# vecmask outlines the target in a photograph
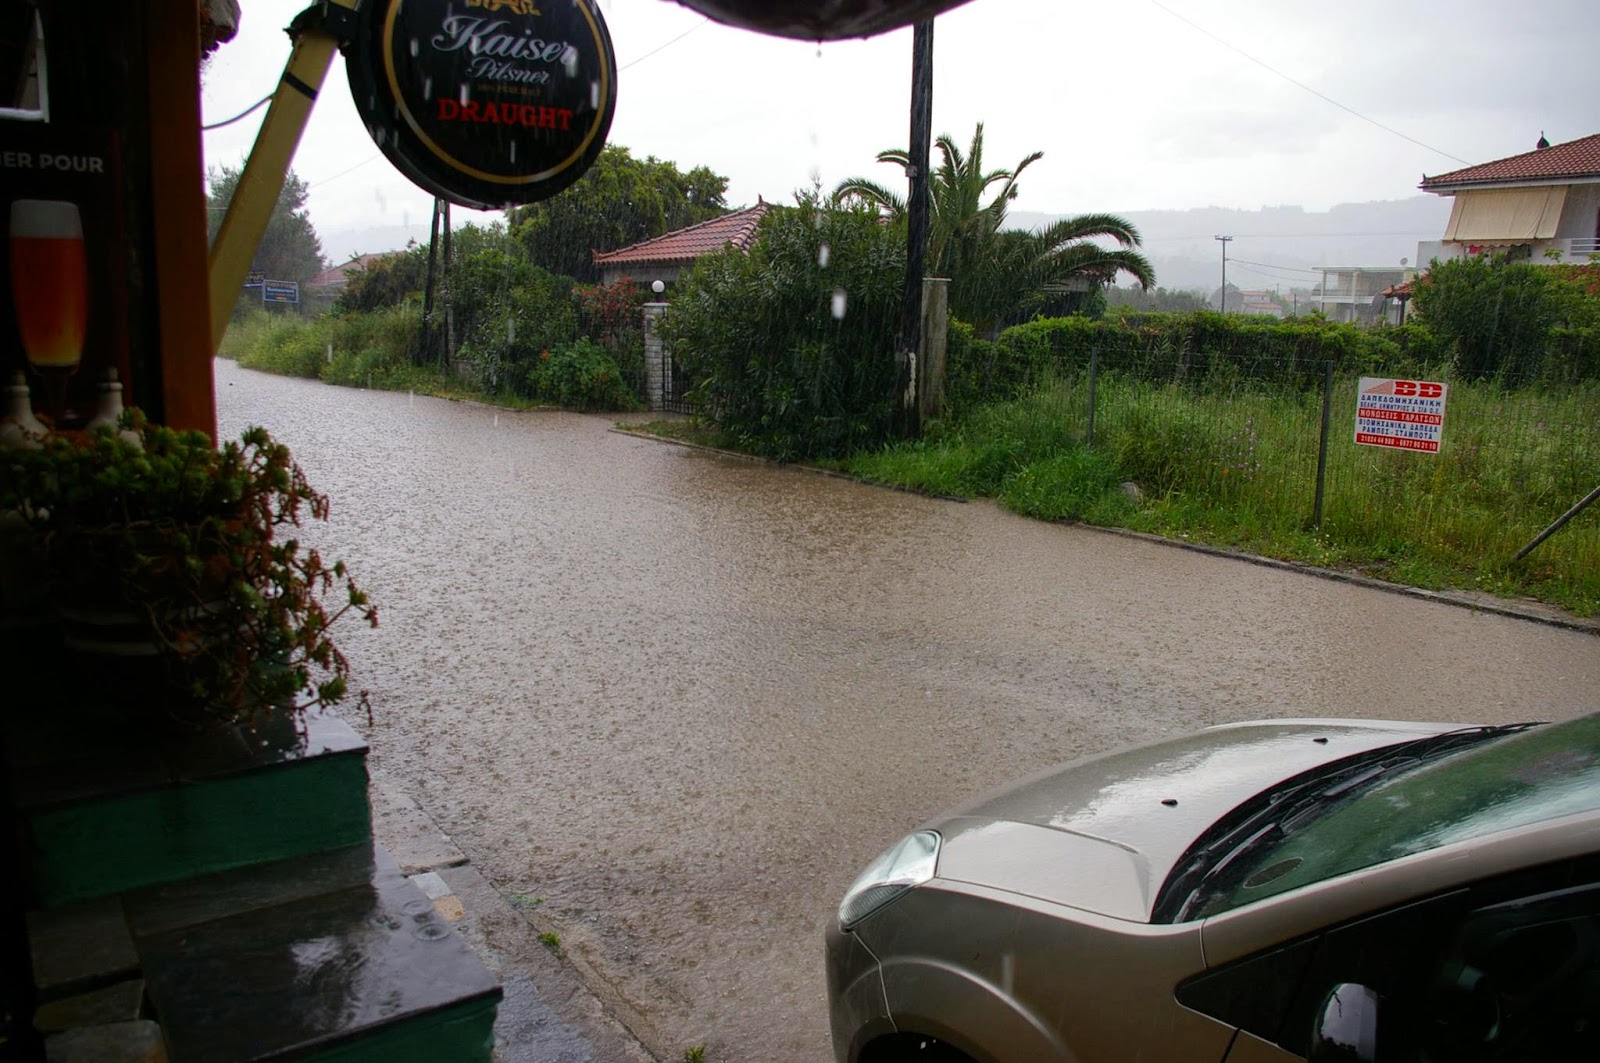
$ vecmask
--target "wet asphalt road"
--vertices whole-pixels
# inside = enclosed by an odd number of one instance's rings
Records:
[[[611,433],[612,418],[551,412],[520,413],[264,376],[217,363],[223,434],[260,422],[292,446],[314,485],[334,498],[334,522],[314,537],[346,561],[383,609],[379,631],[349,629],[342,641],[374,703],[373,725],[350,713],[373,744],[373,762],[402,783],[500,889],[536,897],[595,988],[664,1060],[704,1043],[710,1060],[819,1062],[829,1058],[820,935],[843,889],[867,860],[925,817],[1018,775],[1065,759],[1217,723],[1265,716],[1322,715],[1485,721],[1567,717],[1594,707],[1600,643],[1590,636],[1076,528],[1032,523],[985,504],[947,503]]]

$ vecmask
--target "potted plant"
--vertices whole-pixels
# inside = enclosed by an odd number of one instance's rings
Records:
[[[69,655],[94,659],[81,671],[109,678],[100,694],[117,693],[121,705],[142,704],[186,722],[237,722],[270,707],[298,711],[335,704],[347,696],[348,662],[329,636],[330,627],[349,612],[376,627],[378,614],[338,560],[330,564],[293,534],[304,519],[326,520],[329,500],[312,489],[286,447],[256,427],[218,449],[202,432],[180,432],[150,423],[130,409],[118,427],[102,426],[83,439],[52,435],[37,449],[0,451],[0,512],[18,514],[32,532],[28,544],[47,580],[51,602]]]

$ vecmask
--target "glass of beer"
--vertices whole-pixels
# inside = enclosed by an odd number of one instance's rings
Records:
[[[9,235],[12,296],[21,342],[29,363],[48,382],[53,416],[59,418],[65,399],[66,379],[76,370],[82,357],[87,320],[87,267],[81,220],[76,204],[63,201],[21,199],[11,202]]]

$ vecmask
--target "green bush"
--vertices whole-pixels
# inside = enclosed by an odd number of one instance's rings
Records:
[[[1552,330],[1572,313],[1578,297],[1573,289],[1559,281],[1550,267],[1510,261],[1502,256],[1487,258],[1478,256],[1434,264],[1414,285],[1414,306],[1427,329],[1451,346],[1455,371],[1464,379],[1475,380],[1493,377],[1510,384],[1525,383],[1539,375]]]
[[[692,383],[691,394],[701,410],[735,446],[782,460],[797,460],[878,447],[890,436],[896,349],[904,276],[904,230],[896,225],[884,225],[872,211],[823,209],[814,201],[795,208],[774,208],[761,222],[759,238],[748,254],[732,250],[704,258],[682,282],[660,328]],[[834,316],[835,293],[843,293],[843,317]]]
[[[1096,357],[1101,371],[1144,380],[1233,390],[1242,384],[1303,389],[1320,387],[1328,361],[1340,372],[1387,374],[1404,371],[1418,360],[1401,346],[1401,336],[1420,346],[1423,338],[1419,327],[1403,333],[1311,319],[1286,320],[1202,311],[1188,314],[1143,313],[1110,320],[1093,320],[1085,317],[1043,318],[1006,329],[992,345],[975,339],[963,325],[952,329],[947,372],[947,400],[955,415],[980,403],[1009,401],[1055,376],[1083,372]]]
[[[1600,326],[1551,329],[1545,358],[1540,375],[1540,382],[1557,385],[1567,385],[1600,379]]]
[[[327,359],[328,327],[326,318],[305,319],[297,317],[272,315],[271,320],[262,323],[253,318],[243,330],[239,340],[232,348],[238,362],[242,367],[285,375],[318,379]]]
[[[346,285],[337,299],[334,309],[345,313],[368,312],[399,305],[412,296],[422,296],[426,282],[428,248],[412,244],[406,249],[375,260],[349,272]]]
[[[595,341],[585,338],[550,352],[542,352],[529,374],[528,383],[536,397],[567,409],[588,410],[624,410],[637,408],[638,402],[611,353]]]

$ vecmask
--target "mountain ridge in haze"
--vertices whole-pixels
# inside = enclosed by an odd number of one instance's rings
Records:
[[[1221,281],[1221,244],[1213,237],[1228,234],[1228,282],[1244,289],[1308,288],[1320,281],[1314,266],[1362,266],[1399,268],[1402,258],[1415,267],[1418,242],[1440,240],[1450,214],[1450,198],[1419,194],[1405,199],[1338,204],[1323,212],[1292,205],[1264,207],[1257,210],[1211,207],[1182,210],[1114,211],[1134,224],[1143,238],[1142,250],[1151,261],[1160,287],[1215,292]],[[1007,215],[1009,226],[1036,229],[1064,215],[1014,210]]]
[[[1144,237],[1143,250],[1154,266],[1160,287],[1214,292],[1220,283],[1221,248],[1214,235],[1234,236],[1228,247],[1228,281],[1244,289],[1309,288],[1321,280],[1311,269],[1316,266],[1399,266],[1401,258],[1416,266],[1417,242],[1440,239],[1448,219],[1451,199],[1421,194],[1403,199],[1339,204],[1323,212],[1292,205],[1265,207],[1256,210],[1210,207],[1181,210],[1141,210],[1116,212],[1133,223]],[[357,255],[403,249],[408,240],[427,241],[427,224],[319,230],[326,257],[336,265]],[[1066,215],[1013,210],[1008,215],[1009,226],[1036,229]]]

